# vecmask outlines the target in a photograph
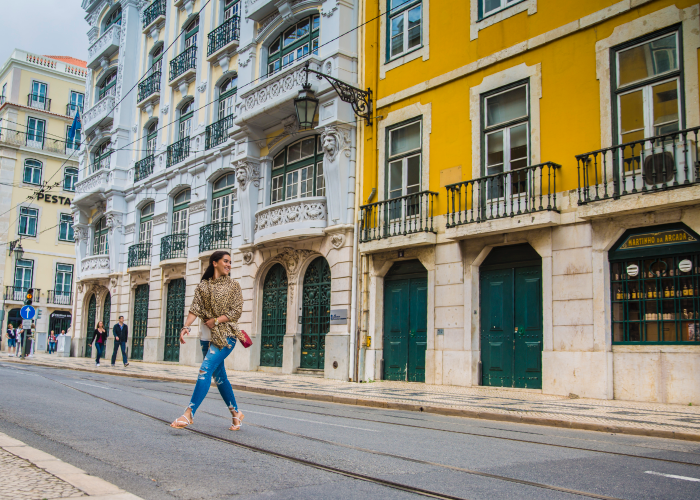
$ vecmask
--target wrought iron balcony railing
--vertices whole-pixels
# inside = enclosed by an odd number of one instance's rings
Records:
[[[71,292],[67,291],[57,290],[49,290],[47,293],[47,303],[57,305],[64,305],[68,306],[73,304],[73,297]]]
[[[698,159],[698,136],[700,126],[598,150],[576,156],[578,173],[578,189],[579,205],[599,200],[616,199],[622,196],[639,193],[651,193],[684,186],[699,182],[700,178]]]
[[[200,231],[199,246],[199,253],[213,250],[230,248],[232,233],[232,222],[216,222],[201,227]]]
[[[168,146],[167,151],[167,159],[166,168],[176,164],[182,161],[189,156],[190,148],[190,137],[186,137]]]
[[[110,159],[113,152],[114,151],[110,151],[105,154],[101,156],[95,158],[93,162],[90,167],[90,172],[91,174],[100,170],[104,169],[108,170],[110,166]]]
[[[26,293],[31,287],[6,286],[5,291],[4,300],[15,301],[23,302],[26,298]],[[37,288],[33,288],[33,302],[38,303],[40,299],[40,294],[41,290]]]
[[[213,54],[233,41],[239,40],[240,34],[240,24],[238,16],[233,16],[219,26],[208,34],[208,43],[207,56]]]
[[[70,147],[75,143],[68,143],[63,139],[48,138],[43,134],[37,131],[31,130],[27,132],[18,131],[0,128],[0,142],[10,145],[19,146],[25,146],[28,148],[46,151],[59,154],[69,154],[73,152]],[[79,140],[76,135],[77,146],[76,149],[79,148]]]
[[[161,261],[178,258],[187,258],[188,233],[180,233],[165,236],[161,238],[161,247],[160,259]]]
[[[151,262],[151,253],[152,243],[139,243],[129,247],[128,256],[128,267],[150,266]]]
[[[191,46],[170,61],[170,70],[169,81],[173,80],[187,71],[187,70],[196,68],[196,60],[197,46]]]
[[[225,142],[228,137],[228,129],[233,126],[233,115],[229,115],[206,127],[205,142],[205,149],[209,149]]]
[[[79,110],[81,115],[81,120],[82,118],[83,110],[83,106],[81,105],[74,104],[68,103],[66,106],[66,115],[70,117],[74,117],[75,115],[77,110]]]
[[[154,167],[154,155],[152,154],[145,158],[135,163],[134,174],[134,182],[144,179],[153,173]]]
[[[46,111],[50,111],[51,99],[50,99],[43,95],[30,93],[28,96],[27,105],[29,107]]]
[[[557,211],[556,179],[557,171],[561,166],[551,162],[538,164],[445,186],[447,191],[447,228],[464,224],[484,222],[484,221],[544,211]]]
[[[162,73],[159,71],[155,71],[138,85],[138,91],[137,102],[140,102],[147,98],[155,93],[160,92],[160,82]]]
[[[154,0],[143,12],[143,23],[142,25],[144,29],[148,26],[156,19],[160,16],[166,14],[166,0]]]
[[[360,236],[360,242],[367,242],[397,236],[425,232],[436,232],[433,223],[434,202],[439,193],[428,191],[423,191],[404,196],[361,206],[362,222]]]

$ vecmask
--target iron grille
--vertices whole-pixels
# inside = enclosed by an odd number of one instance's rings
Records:
[[[139,83],[138,90],[138,94],[137,101],[140,102],[155,93],[160,92],[161,71],[155,71],[145,79]]]
[[[154,155],[150,155],[145,158],[135,163],[134,176],[134,182],[144,179],[153,173],[154,167]]]
[[[200,227],[200,231],[199,248],[199,252],[202,252],[221,249],[227,249],[231,247],[232,227],[232,222],[217,222]]]
[[[228,129],[233,126],[233,115],[229,115],[206,127],[205,145],[205,149],[209,149],[225,142],[228,137]]]
[[[166,167],[169,167],[178,163],[182,161],[189,156],[190,150],[190,140],[189,136],[188,136],[168,146],[167,151],[167,160]]]
[[[423,232],[436,232],[433,223],[433,206],[438,193],[427,191],[423,191],[405,196],[361,206],[362,224],[360,235],[360,242],[366,242],[401,235]]]
[[[173,234],[162,237],[161,242],[161,246],[160,261],[178,258],[187,258],[187,252],[188,234],[184,233],[180,234]]]
[[[234,41],[238,41],[240,36],[239,21],[239,17],[234,15],[208,34],[208,44],[207,57]]]
[[[139,243],[129,247],[128,258],[128,267],[146,266],[151,264],[151,251],[152,243]]]
[[[191,46],[170,61],[170,71],[169,82],[186,72],[187,70],[196,68],[196,56],[197,46]]]

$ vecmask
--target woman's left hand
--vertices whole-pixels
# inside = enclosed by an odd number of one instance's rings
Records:
[[[211,318],[205,322],[205,325],[210,328],[208,329],[213,329],[215,325],[215,318]]]

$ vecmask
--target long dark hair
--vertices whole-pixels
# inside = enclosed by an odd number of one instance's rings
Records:
[[[204,273],[201,280],[202,281],[211,279],[214,275],[214,263],[219,261],[226,256],[231,254],[227,251],[221,250],[215,252],[210,256],[209,260],[209,264]]]

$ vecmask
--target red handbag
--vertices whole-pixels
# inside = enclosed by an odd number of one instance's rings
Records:
[[[252,345],[252,341],[248,335],[244,330],[240,330],[243,336],[243,340],[242,338],[241,343],[242,344],[244,348],[248,348]]]

